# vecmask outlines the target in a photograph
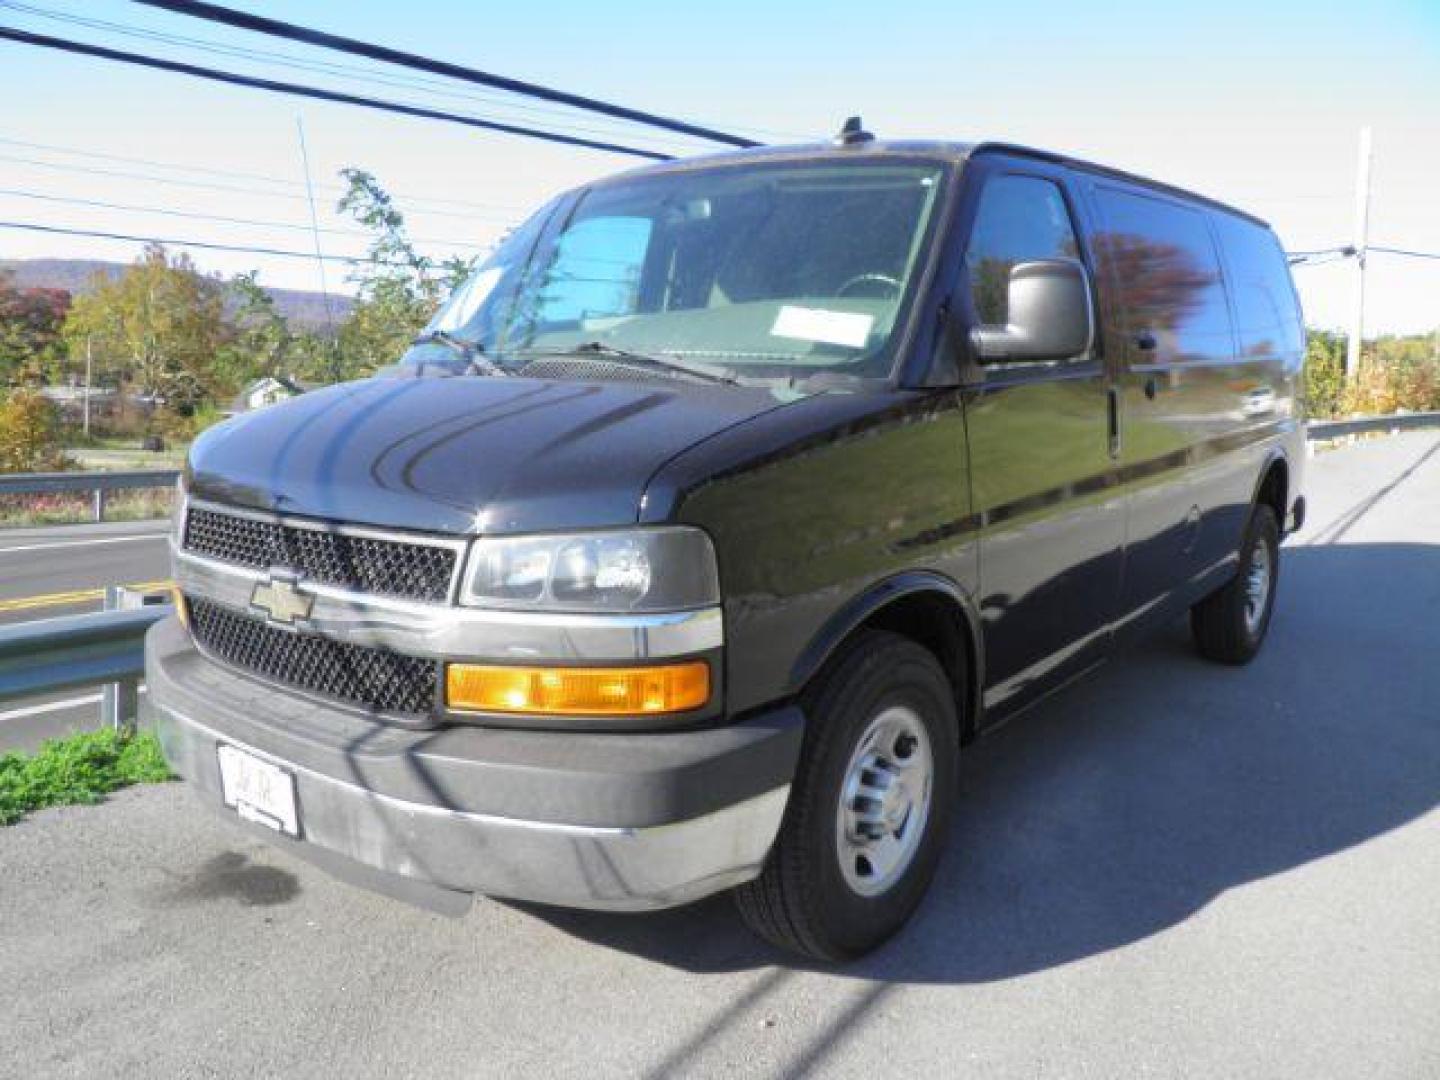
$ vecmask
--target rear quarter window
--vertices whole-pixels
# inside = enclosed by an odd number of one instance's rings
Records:
[[[1304,349],[1302,322],[1288,266],[1277,238],[1270,229],[1230,214],[1217,212],[1213,215],[1231,287],[1238,342],[1242,356],[1258,357],[1278,355],[1298,356]]]

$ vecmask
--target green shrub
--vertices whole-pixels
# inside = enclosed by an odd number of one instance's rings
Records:
[[[98,803],[109,792],[132,784],[161,782],[172,778],[155,737],[149,733],[123,733],[105,729],[48,741],[34,754],[10,753],[0,756],[0,825],[13,824],[37,809],[61,805]]]
[[[1310,331],[1304,371],[1304,392],[1310,417],[1325,418],[1352,415],[1384,415],[1400,411],[1440,411],[1440,344],[1433,335],[1387,336],[1366,343],[1358,370],[1347,379],[1344,373],[1346,341],[1341,335],[1326,331]]]
[[[52,402],[36,391],[16,388],[0,402],[0,472],[31,472],[64,469],[67,463],[62,447],[58,410]]]
[[[1345,340],[1337,334],[1324,331],[1311,331],[1308,338],[1304,370],[1304,394],[1309,416],[1317,418],[1331,418],[1341,415],[1345,407],[1345,383],[1344,372]]]

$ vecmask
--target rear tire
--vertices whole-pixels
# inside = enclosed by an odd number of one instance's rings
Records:
[[[1257,654],[1264,640],[1271,619],[1279,576],[1279,529],[1274,509],[1262,503],[1254,508],[1242,543],[1237,573],[1230,582],[1191,607],[1191,629],[1198,652],[1207,659],[1234,665],[1245,665]]]
[[[807,718],[807,735],[781,829],[760,878],[736,888],[735,898],[743,919],[762,937],[782,948],[829,962],[856,957],[876,947],[902,928],[922,899],[944,848],[957,786],[959,744],[955,692],[935,656],[911,640],[886,631],[866,631],[857,636],[811,685],[802,701]]]

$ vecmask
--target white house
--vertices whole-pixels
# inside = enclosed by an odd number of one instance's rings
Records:
[[[275,377],[265,376],[249,384],[233,401],[228,411],[232,413],[240,413],[264,407],[299,395],[304,392],[303,388],[292,380],[284,376]]]

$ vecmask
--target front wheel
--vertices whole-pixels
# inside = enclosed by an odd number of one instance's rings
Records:
[[[1238,665],[1247,663],[1257,654],[1266,634],[1272,614],[1279,571],[1279,527],[1273,508],[1262,504],[1253,509],[1242,545],[1237,573],[1229,583],[1191,607],[1191,627],[1196,646],[1202,656],[1219,662]]]
[[[957,784],[958,728],[954,689],[933,654],[912,641],[893,633],[874,631],[857,636],[804,696],[809,731],[781,830],[761,877],[735,890],[740,913],[754,931],[778,946],[823,960],[847,959],[871,950],[901,928],[921,901],[943,850]]]

